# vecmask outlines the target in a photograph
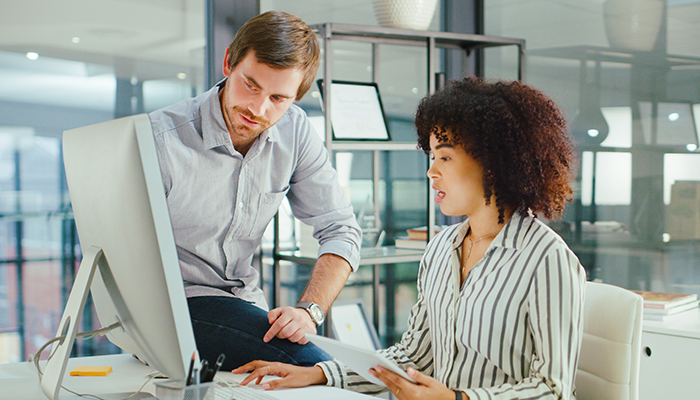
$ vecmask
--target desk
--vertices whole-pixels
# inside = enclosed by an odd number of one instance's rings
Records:
[[[94,366],[108,365],[113,367],[113,371],[106,377],[85,377],[65,376],[62,385],[77,392],[94,394],[107,393],[127,393],[121,399],[138,390],[148,379],[147,375],[153,370],[127,354],[76,358],[71,358],[68,363],[67,372],[80,365]],[[34,364],[27,362],[22,363],[0,364],[0,400],[47,400],[40,388],[38,376]],[[336,400],[362,400],[373,399],[373,397],[336,388],[321,386],[314,386],[306,388],[274,390],[267,393],[282,400],[302,400],[328,398]],[[233,378],[237,381],[241,381],[244,375],[234,375],[227,372],[220,372],[216,375],[228,380]],[[82,400],[86,397],[81,398],[61,390],[61,400]],[[141,391],[155,394],[154,380],[151,380]]]
[[[697,374],[700,357],[700,310],[696,309],[678,315],[665,321],[643,321],[642,352],[640,364],[640,373],[639,400],[664,399],[683,399],[698,398]]]

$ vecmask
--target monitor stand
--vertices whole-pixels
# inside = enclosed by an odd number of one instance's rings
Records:
[[[91,246],[83,250],[83,257],[68,298],[59,326],[56,337],[64,336],[66,337],[53,345],[48,359],[40,377],[41,389],[49,400],[83,400],[87,394],[80,396],[67,392],[59,397],[68,362],[73,345],[77,335],[88,295],[90,291],[95,273],[100,266],[108,266],[109,264],[101,248]],[[127,392],[123,393],[89,393],[95,397],[107,400],[140,399],[145,400],[150,399],[157,400],[154,395],[147,392]],[[115,324],[113,328],[121,327],[121,324]]]
[[[60,322],[56,337],[66,335],[64,339],[54,344],[41,377],[41,385],[43,393],[51,400],[58,400],[62,382],[70,355],[77,333],[95,272],[100,262],[106,262],[102,249],[92,246],[83,250],[83,257]],[[146,398],[135,396],[131,398]]]

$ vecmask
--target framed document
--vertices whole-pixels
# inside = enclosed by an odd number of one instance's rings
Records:
[[[339,140],[391,140],[377,84],[334,80],[331,86],[332,105],[330,115],[334,139]],[[317,80],[321,95],[321,100],[323,108],[323,80]]]
[[[331,308],[331,336],[339,341],[369,350],[374,350],[379,349],[380,344],[376,330],[364,310],[362,302],[360,299],[345,301],[336,301]]]

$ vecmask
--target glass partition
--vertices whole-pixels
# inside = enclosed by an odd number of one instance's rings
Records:
[[[693,1],[567,1],[552,3],[515,3],[499,0],[485,0],[485,34],[525,38],[527,45],[526,81],[544,91],[563,107],[578,145],[580,162],[575,200],[566,210],[563,220],[551,222],[579,256],[591,280],[599,280],[632,289],[674,292],[700,293],[700,197],[700,185],[698,141],[698,109],[700,102],[700,48],[694,26],[687,22],[687,16],[700,12],[700,4]],[[507,56],[486,57],[486,68],[510,61]]]
[[[24,360],[55,333],[81,255],[76,236],[62,167],[61,134],[65,130],[137,113],[148,112],[202,92],[205,37],[204,24],[204,0],[124,2],[101,0],[62,2],[26,0],[3,2],[0,30],[0,363]],[[112,348],[104,341],[91,340],[77,346],[80,355],[109,352]],[[92,315],[84,317],[85,331],[93,326]]]

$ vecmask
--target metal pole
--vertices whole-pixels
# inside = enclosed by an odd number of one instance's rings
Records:
[[[332,33],[330,24],[325,24],[323,32],[322,30],[324,47],[324,72],[323,79],[324,83],[322,88],[323,94],[323,111],[325,118],[325,143],[331,160],[335,160],[332,152],[333,148],[332,144],[333,140],[332,130],[331,115],[330,116],[332,100],[331,95],[332,73],[332,52],[331,37]]]
[[[279,274],[280,268],[280,260],[278,255],[280,238],[279,240],[280,229],[279,218],[279,210],[273,220],[273,253],[272,251],[273,259],[273,268],[271,280],[273,289],[271,298],[272,308],[278,307],[279,305],[281,294],[281,287]]]
[[[428,86],[428,93],[433,94],[436,89],[436,81],[434,63],[437,55],[436,42],[434,37],[429,37],[427,45],[427,64]],[[436,228],[435,224],[436,216],[435,206],[432,201],[435,195],[435,193],[431,185],[430,178],[427,181],[428,188],[427,192],[428,196],[427,203],[428,207],[427,224],[427,228],[428,240],[431,240],[435,233]],[[432,165],[432,160],[428,157],[428,166]]]
[[[17,316],[18,332],[20,343],[20,359],[23,360],[26,358],[25,325],[25,312],[23,290],[23,247],[22,243],[23,233],[23,221],[21,217],[15,222],[16,254],[17,297]],[[16,213],[19,217],[22,211],[21,202],[21,155],[18,146],[18,142],[14,152],[15,170],[15,176],[14,187],[16,194]]]

